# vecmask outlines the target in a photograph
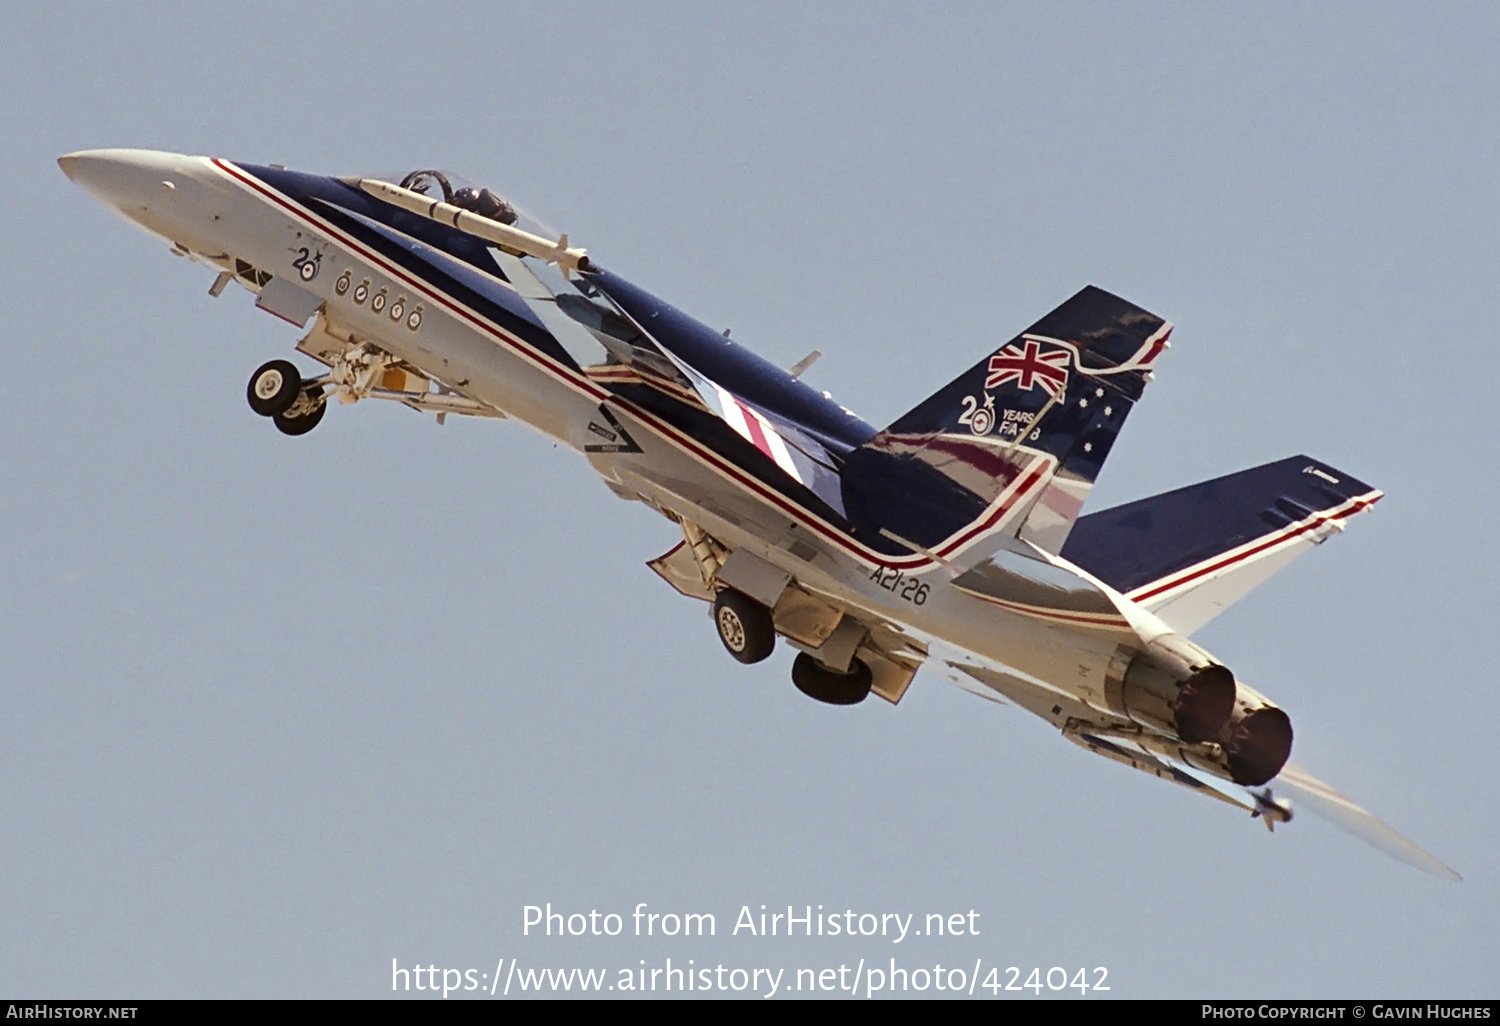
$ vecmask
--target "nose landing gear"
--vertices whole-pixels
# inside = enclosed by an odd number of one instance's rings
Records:
[[[296,365],[284,360],[273,360],[259,367],[252,376],[247,388],[247,400],[252,410],[259,415],[270,418],[282,433],[294,436],[308,433],[320,422],[326,410],[325,392],[321,382],[304,382]]]
[[[347,346],[343,351],[321,356],[323,349],[305,346],[306,340],[298,348],[329,364],[329,374],[305,380],[296,365],[284,360],[273,360],[256,369],[247,387],[247,400],[254,413],[271,419],[282,433],[295,436],[309,433],[324,417],[330,397],[351,404],[366,398],[398,402],[412,409],[436,414],[439,425],[448,414],[503,420],[507,415],[496,407],[459,393],[456,389],[429,378],[422,371],[367,343]]]

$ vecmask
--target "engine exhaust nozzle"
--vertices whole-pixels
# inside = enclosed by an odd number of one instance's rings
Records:
[[[1267,705],[1252,711],[1232,723],[1223,746],[1232,780],[1240,785],[1259,786],[1268,782],[1278,774],[1288,760],[1293,742],[1293,732],[1289,716],[1279,708]]]
[[[1174,734],[1190,744],[1214,739],[1227,727],[1234,711],[1237,691],[1234,675],[1226,668],[1215,664],[1193,667],[1164,654],[1160,657],[1141,652],[1132,658],[1122,675],[1106,679],[1106,698],[1114,711],[1139,723]]]

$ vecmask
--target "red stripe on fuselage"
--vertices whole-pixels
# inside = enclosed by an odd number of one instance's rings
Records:
[[[938,565],[924,556],[894,557],[867,548],[805,508],[801,507],[658,416],[594,385],[585,376],[540,351],[522,339],[461,306],[431,284],[409,272],[375,250],[221,158],[210,158],[212,164],[236,181],[301,220],[339,239],[341,243],[491,338],[496,339],[565,384],[599,402],[610,400],[653,429],[656,433],[787,514],[860,561],[873,565],[905,569],[929,569]],[[1028,480],[1012,498],[983,521],[935,551],[943,556],[991,528],[1035,482]]]

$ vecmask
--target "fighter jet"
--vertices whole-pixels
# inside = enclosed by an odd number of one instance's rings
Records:
[[[251,374],[247,404],[287,436],[312,431],[331,405],[384,399],[436,417],[513,418],[577,450],[619,498],[645,504],[671,522],[682,541],[647,565],[682,596],[704,603],[728,655],[749,665],[768,658],[779,640],[796,650],[791,680],[811,700],[852,706],[872,695],[895,705],[924,666],[979,695],[1029,710],[1083,749],[1247,811],[1271,828],[1292,818],[1286,793],[1400,860],[1454,881],[1456,872],[1290,762],[1291,718],[1190,637],[1262,581],[1375,505],[1382,493],[1344,471],[1301,455],[1082,516],[1093,483],[1170,343],[1167,321],[1095,286],[1085,287],[882,429],[799,380],[817,352],[784,370],[613,272],[494,192],[434,168],[396,176],[333,177],[221,159],[139,150],[90,150],[59,158],[63,172],[97,199],[216,274],[209,292],[218,297],[232,282],[254,293],[256,306],[306,331],[295,348],[320,369],[310,375],[288,359],[272,359]]]

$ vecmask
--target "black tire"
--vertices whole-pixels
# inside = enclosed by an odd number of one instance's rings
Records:
[[[721,641],[732,656],[742,663],[751,664],[759,662],[771,655],[775,644],[775,632],[770,610],[743,593],[727,588],[719,593],[714,603],[713,618]]]
[[[296,400],[302,389],[301,373],[295,365],[286,360],[273,360],[261,366],[252,376],[247,388],[247,400],[252,410],[261,416],[274,417],[285,412]]]
[[[281,413],[275,414],[272,418],[275,425],[282,433],[291,436],[299,436],[310,432],[322,420],[327,408],[326,399],[318,402],[309,412],[297,417],[288,417]],[[322,392],[321,386],[314,390],[310,390],[310,395],[313,391]]]
[[[839,673],[827,668],[805,653],[800,653],[795,660],[792,669],[792,680],[796,687],[807,696],[823,703],[835,705],[851,705],[860,703],[868,696],[872,683],[872,673],[868,666],[857,660],[853,661],[849,673]]]

